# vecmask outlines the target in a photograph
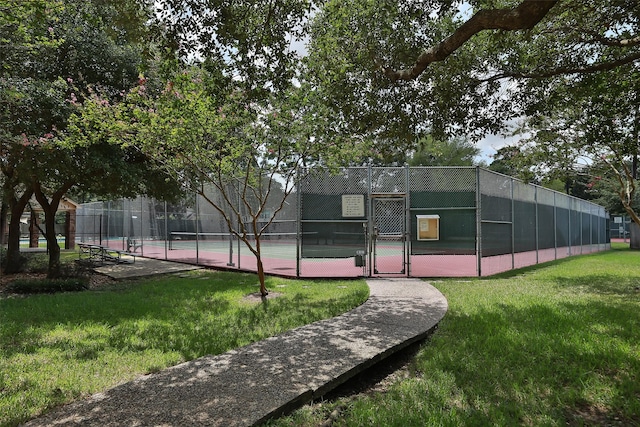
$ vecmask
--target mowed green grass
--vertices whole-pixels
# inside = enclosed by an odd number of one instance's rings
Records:
[[[602,426],[640,426],[640,253],[615,245],[612,251],[570,258],[485,279],[432,281],[448,299],[449,311],[430,340],[425,343],[412,363],[408,377],[394,383],[386,392],[369,394],[302,408],[290,416],[276,421],[272,425],[316,426],[333,413],[334,426]]]
[[[147,373],[208,354],[218,354],[311,322],[340,314],[364,302],[369,295],[365,280],[339,281],[291,280],[271,277],[267,278],[267,287],[273,292],[266,302],[249,302],[244,297],[258,291],[256,275],[201,270],[144,280],[121,283],[107,290],[0,298],[0,426],[16,425],[45,411],[49,408],[84,397]],[[274,291],[282,295],[275,298]]]

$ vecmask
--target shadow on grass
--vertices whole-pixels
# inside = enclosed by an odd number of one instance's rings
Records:
[[[442,326],[443,335],[436,346],[429,347],[419,356],[418,367],[428,376],[453,376],[453,389],[463,391],[457,410],[459,420],[467,425],[493,424],[506,425],[538,424],[561,425],[640,425],[640,384],[637,380],[640,364],[638,353],[638,342],[640,327],[640,312],[634,301],[612,303],[599,301],[590,301],[584,303],[566,302],[555,305],[533,305],[524,308],[503,304],[468,315],[450,312]],[[431,403],[437,408],[451,407],[451,394],[446,394],[441,401]],[[464,331],[462,336],[451,336],[449,331]]]
[[[590,275],[579,277],[559,277],[555,279],[556,285],[559,289],[565,289],[574,293],[588,293],[602,295],[618,296],[628,298],[640,302],[640,277],[635,276],[623,277],[618,274],[603,274],[599,275]]]
[[[176,276],[166,279],[142,281],[117,291],[48,295],[0,300],[0,353],[5,359],[19,353],[30,354],[46,348],[64,352],[69,358],[88,359],[96,358],[104,349],[138,352],[153,349],[165,352],[179,352],[186,361],[206,354],[217,354],[276,333],[279,328],[306,320],[307,316],[346,304],[338,300],[318,302],[309,301],[301,295],[280,298],[256,305],[235,304],[234,300],[254,291],[255,274],[222,273],[204,277],[183,278]],[[64,329],[55,340],[46,337],[51,331]],[[223,295],[229,291],[237,292],[238,298]]]
[[[65,351],[70,348],[85,358],[109,346],[122,350],[134,348],[131,341],[135,336],[140,349],[157,346],[158,338],[149,339],[158,331],[160,325],[165,325],[165,329],[173,327],[171,319],[187,317],[190,311],[201,309],[205,306],[213,312],[225,311],[230,304],[214,295],[233,287],[224,283],[195,284],[192,279],[175,278],[174,287],[154,281],[132,284],[118,291],[47,295],[16,299],[7,299],[0,301],[3,311],[3,323],[0,327],[0,342],[6,343],[2,352],[6,357],[16,353],[30,353],[41,348],[52,348]],[[43,336],[57,328],[61,328],[70,334],[68,339],[45,340]],[[83,343],[79,346],[72,341],[79,338]],[[104,330],[108,330],[109,338],[104,337]],[[72,337],[75,331],[83,336]],[[81,348],[91,346],[94,350]]]

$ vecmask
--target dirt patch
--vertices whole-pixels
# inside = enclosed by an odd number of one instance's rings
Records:
[[[583,401],[573,408],[567,410],[567,426],[623,426],[638,425],[638,419],[629,419],[619,414],[612,413],[608,408],[598,405]]]
[[[89,276],[89,284],[88,286],[89,290],[100,290],[104,288],[108,287],[114,284],[117,280],[105,275],[93,272]]]
[[[46,273],[30,273],[24,272],[26,273],[18,273],[7,275],[3,273],[0,277],[0,293],[3,293],[7,285],[15,280],[41,280],[46,279]]]
[[[253,303],[258,303],[262,302],[266,299],[267,300],[277,298],[283,296],[283,293],[273,292],[270,291],[266,297],[263,297],[260,292],[251,293],[251,294],[245,296],[243,299],[244,302]]]

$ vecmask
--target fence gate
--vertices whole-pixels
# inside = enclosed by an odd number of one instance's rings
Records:
[[[406,270],[406,250],[405,246],[406,228],[406,221],[405,214],[406,210],[405,197],[391,196],[387,195],[378,197],[372,196],[372,219],[373,227],[371,239],[372,242],[373,264],[375,274],[405,274]]]

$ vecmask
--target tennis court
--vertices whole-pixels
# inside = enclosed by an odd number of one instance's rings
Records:
[[[610,249],[609,215],[601,206],[479,168],[410,167],[388,168],[363,167],[342,169],[337,174],[326,171],[302,173],[296,189],[287,199],[283,209],[270,222],[270,208],[258,224],[263,229],[260,239],[261,255],[266,273],[298,277],[365,277],[378,276],[461,277],[484,276],[564,257]],[[256,257],[242,241],[230,233],[221,215],[198,195],[192,195],[180,206],[145,198],[86,204],[79,207],[77,234],[82,241],[97,243],[135,252],[143,256],[219,268],[256,271]],[[249,244],[255,246],[256,238],[248,235]],[[208,195],[208,199],[215,200],[215,195]]]

